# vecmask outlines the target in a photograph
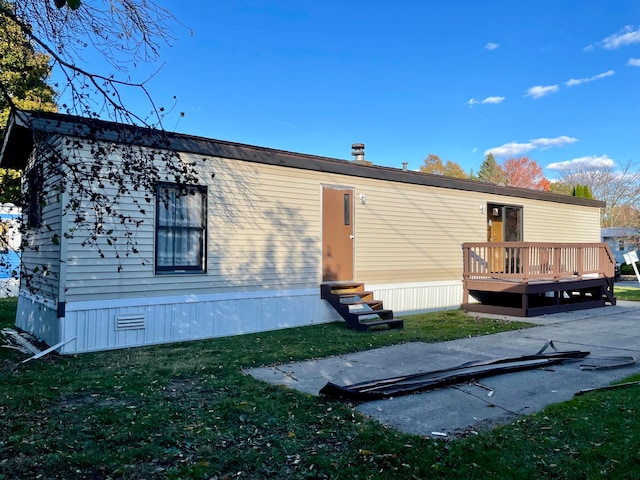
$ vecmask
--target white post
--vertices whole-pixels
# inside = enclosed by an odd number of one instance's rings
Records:
[[[637,253],[634,251],[624,254],[624,258],[626,263],[632,265],[638,281],[640,284],[640,274],[639,272],[636,264],[639,260]]]
[[[636,262],[633,262],[632,265],[639,283],[640,283],[640,274],[637,267]]]

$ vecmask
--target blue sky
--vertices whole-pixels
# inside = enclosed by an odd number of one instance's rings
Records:
[[[478,169],[489,150],[500,161],[510,157],[529,156],[540,164],[548,178],[555,178],[557,164],[583,162],[617,164],[640,161],[640,0],[571,1],[567,0],[514,1],[472,0],[426,1],[265,1],[187,2],[176,0],[157,0],[183,24],[175,28],[173,46],[162,49],[162,68],[147,85],[158,104],[170,106],[174,95],[178,98],[175,109],[166,120],[165,128],[190,134],[349,160],[352,142],[366,143],[366,158],[376,164],[401,168],[403,161],[416,170],[430,153],[459,163],[465,170]],[[129,71],[134,80],[141,80],[158,65]]]

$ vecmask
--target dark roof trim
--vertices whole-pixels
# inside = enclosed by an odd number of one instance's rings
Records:
[[[0,166],[7,168],[23,168],[28,158],[27,147],[32,148],[33,138],[30,145],[24,142],[24,129],[29,125],[34,132],[66,134],[84,138],[97,138],[101,140],[119,142],[132,142],[152,148],[172,149],[176,151],[208,156],[213,156],[292,168],[332,173],[364,178],[467,191],[568,204],[580,205],[592,207],[604,207],[605,203],[601,201],[533,190],[490,184],[482,182],[407,171],[397,168],[357,164],[349,161],[279,150],[152,129],[74,116],[44,112],[16,112],[21,128],[16,131],[15,127],[8,130],[7,135],[17,137],[9,142],[14,147],[3,151]]]
[[[7,124],[5,131],[5,135],[0,153],[0,167],[18,170],[23,169],[34,147],[34,141],[32,131],[28,126],[24,125],[16,115],[12,113]]]
[[[608,227],[606,228],[601,228],[601,235],[603,238],[626,237],[634,237],[640,235],[640,228],[628,227]]]

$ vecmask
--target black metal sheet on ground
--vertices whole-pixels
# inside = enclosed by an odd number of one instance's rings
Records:
[[[365,382],[342,386],[329,382],[320,390],[320,394],[357,401],[366,401],[375,400],[425,391],[436,388],[495,375],[531,369],[540,368],[586,357],[591,353],[587,351],[558,351],[550,340],[536,355],[526,355],[518,357],[498,359],[487,361],[471,361],[452,368],[431,371]],[[543,353],[549,345],[556,351],[550,353]]]

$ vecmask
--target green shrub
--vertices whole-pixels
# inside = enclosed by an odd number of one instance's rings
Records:
[[[622,264],[620,268],[620,271],[621,275],[635,275],[635,272],[633,268],[632,264]]]

